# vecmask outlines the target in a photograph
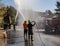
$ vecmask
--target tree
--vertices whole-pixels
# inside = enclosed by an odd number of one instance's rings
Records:
[[[57,9],[55,9],[56,13],[58,18],[60,18],[60,2],[58,1],[57,0],[56,5]]]
[[[13,23],[14,25],[15,21],[16,13],[17,12],[15,8],[11,6],[6,6],[8,7],[1,7],[0,10],[0,23],[4,23],[2,22],[4,17],[5,17],[5,13],[10,19],[9,18],[10,24]]]
[[[11,28],[11,24],[13,24],[14,26],[15,22],[16,13],[16,9],[14,7],[10,6],[7,7],[7,12],[6,13],[9,18],[9,22],[10,20],[9,25],[9,30]]]
[[[11,23],[15,23],[16,12],[17,12],[15,8],[11,6],[6,8],[9,10],[7,10],[7,14],[11,19]]]
[[[51,10],[46,10],[46,13],[48,13],[48,15],[52,15],[52,14]]]

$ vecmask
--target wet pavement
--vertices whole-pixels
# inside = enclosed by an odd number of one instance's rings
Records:
[[[7,42],[7,46],[60,46],[60,35],[54,35],[48,34],[50,35],[43,33],[43,31],[42,30],[38,31],[35,31],[34,29],[34,34],[33,38],[34,36],[33,40],[35,41],[31,41],[27,38],[28,39],[24,39],[23,30],[21,29],[17,29],[16,31],[12,30],[8,32],[9,36]]]

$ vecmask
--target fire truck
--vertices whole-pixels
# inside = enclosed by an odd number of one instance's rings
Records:
[[[46,20],[45,31],[48,32],[59,32],[60,30],[60,19],[58,18],[47,18]]]

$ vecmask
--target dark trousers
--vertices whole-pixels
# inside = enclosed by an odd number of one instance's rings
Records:
[[[30,29],[28,31],[28,38],[32,40],[33,40],[33,31],[34,30]]]
[[[4,30],[7,30],[8,26],[8,24],[4,24]]]
[[[27,31],[28,30],[24,29],[24,39],[26,35],[26,39],[27,37]]]

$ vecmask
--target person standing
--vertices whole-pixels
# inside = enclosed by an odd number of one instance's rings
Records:
[[[14,22],[13,27],[14,31],[16,31],[16,27],[14,26],[16,26]]]
[[[31,23],[29,19],[28,21],[28,37],[30,41],[30,38],[33,42],[33,29],[32,29],[35,24],[35,22],[33,20],[34,24],[32,24],[32,21]]]
[[[4,20],[3,18],[4,24],[4,30],[6,30],[6,32],[9,26],[10,20],[9,21],[9,16],[6,14],[4,14]]]
[[[27,35],[28,27],[27,21],[24,21],[23,28],[24,26],[24,39],[26,37],[27,39]]]

